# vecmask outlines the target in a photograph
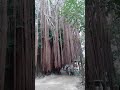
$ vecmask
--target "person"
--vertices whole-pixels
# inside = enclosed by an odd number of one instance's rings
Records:
[[[68,64],[64,66],[64,69],[68,75],[74,75],[74,68],[73,64]]]

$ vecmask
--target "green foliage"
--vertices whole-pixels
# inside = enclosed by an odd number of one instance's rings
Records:
[[[76,28],[81,29],[79,30],[84,30],[85,22],[85,1],[83,0],[65,0],[64,4],[61,10],[59,11],[61,11],[60,14],[65,17],[65,20],[71,24]]]

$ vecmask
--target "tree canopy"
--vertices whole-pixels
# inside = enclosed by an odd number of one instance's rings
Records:
[[[60,11],[61,11],[60,14],[64,16],[66,21],[73,25],[74,27],[80,30],[84,30],[85,22],[85,1],[83,0],[65,0],[64,5],[62,7]]]

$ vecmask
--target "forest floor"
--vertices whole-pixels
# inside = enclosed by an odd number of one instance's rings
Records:
[[[76,76],[72,76],[62,75],[48,75],[50,76],[46,76],[43,78],[36,78],[35,83],[35,90],[85,90],[83,85],[81,83],[80,85],[81,79],[81,78]]]

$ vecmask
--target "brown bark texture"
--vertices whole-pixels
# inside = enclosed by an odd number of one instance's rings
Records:
[[[111,90],[113,90],[112,87],[113,87],[114,81],[114,76],[115,78],[114,71],[113,62],[111,53],[111,49],[110,44],[111,46],[110,40],[110,36],[109,32],[110,32],[107,28],[106,20],[105,9],[104,1],[103,3],[102,0],[97,1],[95,0],[87,0],[86,3],[86,21],[85,38],[85,56],[86,54],[85,65],[86,82],[85,86],[86,90],[94,90],[93,86],[95,82],[96,81],[97,81],[103,85],[104,89],[106,90],[105,87],[109,86],[110,88],[111,86]]]
[[[4,78],[5,74],[5,68],[6,54],[7,40],[7,0],[0,0],[0,90],[4,90],[4,79],[5,77]]]
[[[14,90],[34,90],[35,88],[35,71],[34,73],[35,67],[35,29],[34,10],[35,5],[34,0],[14,0],[13,3],[14,10],[14,21],[15,19],[14,25],[15,23],[14,32]]]
[[[44,73],[50,72],[55,70],[58,71],[59,71],[61,67],[67,64],[71,64],[72,62],[73,61],[79,58],[80,54],[81,54],[79,50],[80,48],[80,39],[78,30],[68,23],[66,22],[65,21],[64,17],[59,14],[60,7],[58,3],[60,2],[55,1],[56,3],[56,5],[54,6],[51,5],[49,1],[50,0],[44,1],[46,0],[40,0],[40,12],[39,10],[40,16],[40,34],[41,32],[40,39],[41,37],[40,44],[41,42],[41,47],[42,48],[38,49],[38,52],[41,52],[36,61],[37,61],[36,65],[37,69],[37,73],[41,72]],[[43,71],[38,71],[38,69],[41,70]],[[42,51],[39,51],[40,49]]]

